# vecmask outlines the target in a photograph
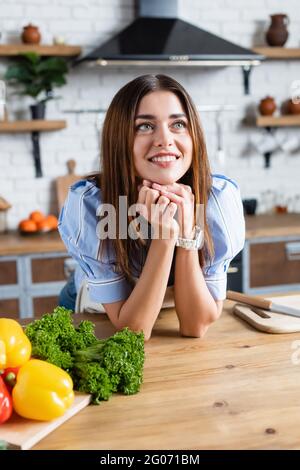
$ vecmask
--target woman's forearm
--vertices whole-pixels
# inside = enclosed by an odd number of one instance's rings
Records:
[[[120,327],[127,326],[136,331],[143,330],[146,339],[150,337],[153,326],[162,306],[163,301],[168,282],[169,275],[171,268],[175,244],[175,240],[168,240],[158,239],[152,241],[148,252],[146,261],[141,274],[131,294],[122,307],[119,313],[119,319]]]
[[[182,248],[177,248],[175,267],[175,276],[174,291],[176,311],[179,319],[181,333],[185,336],[192,336],[199,337],[203,336],[209,325],[217,318],[218,314],[217,306],[207,287],[199,262],[197,251],[190,250],[186,250]]]

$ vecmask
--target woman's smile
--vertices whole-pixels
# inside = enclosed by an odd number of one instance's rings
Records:
[[[182,157],[178,154],[172,153],[167,153],[159,152],[159,153],[149,158],[148,161],[152,164],[157,165],[162,168],[167,168],[172,166]]]

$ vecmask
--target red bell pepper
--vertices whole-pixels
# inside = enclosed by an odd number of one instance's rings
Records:
[[[1,424],[8,420],[12,414],[13,409],[12,398],[1,376],[0,377],[0,424]]]

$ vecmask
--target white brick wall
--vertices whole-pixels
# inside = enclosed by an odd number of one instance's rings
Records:
[[[279,104],[288,97],[290,85],[293,80],[300,80],[300,61],[266,62],[251,73],[251,96],[243,95],[242,76],[240,68],[208,69],[132,69],[104,70],[81,67],[71,71],[68,77],[68,85],[57,91],[64,99],[48,103],[47,114],[49,118],[67,119],[68,125],[67,130],[41,134],[41,147],[44,178],[35,179],[30,134],[0,134],[0,194],[12,203],[13,207],[9,212],[9,226],[14,229],[20,219],[26,217],[31,210],[38,209],[48,212],[57,210],[53,182],[55,177],[65,173],[67,159],[76,158],[78,174],[96,170],[99,164],[98,137],[96,128],[98,113],[84,114],[65,114],[65,110],[105,109],[116,91],[124,84],[138,74],[160,72],[172,75],[187,88],[198,106],[210,104],[234,104],[237,109],[223,114],[223,140],[226,153],[226,166],[222,169],[215,160],[216,148],[216,130],[214,114],[203,112],[201,117],[206,134],[208,147],[213,169],[235,178],[241,187],[243,197],[262,197],[263,192],[270,190],[293,197],[300,193],[299,177],[300,173],[300,150],[290,155],[277,151],[273,156],[270,169],[264,169],[262,156],[258,155],[250,144],[250,139],[264,132],[252,127],[243,125],[243,119],[246,113],[256,108],[261,98],[268,94],[273,95]],[[130,23],[134,16],[134,0],[0,0],[0,27],[2,43],[19,41],[23,26],[31,22],[39,26],[45,43],[51,44],[54,36],[63,34],[69,44],[79,44],[87,51]],[[180,17],[227,39],[247,47],[260,44],[264,39],[264,33],[268,26],[270,13],[286,12],[291,20],[287,46],[300,48],[300,13],[297,0],[210,0],[179,0],[179,13]],[[19,115],[29,119],[28,108],[29,100],[9,95],[8,104],[10,119],[16,119]],[[277,130],[277,135],[300,136],[299,129]],[[0,57],[0,77],[4,72],[8,62]]]

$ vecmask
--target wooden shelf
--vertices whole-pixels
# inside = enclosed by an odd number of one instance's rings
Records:
[[[259,127],[289,127],[300,126],[300,115],[288,115],[284,116],[257,116],[256,121],[256,125]]]
[[[42,56],[78,56],[81,52],[81,46],[59,45],[40,45],[18,44],[0,44],[0,56],[17,56],[26,52],[34,52]]]
[[[300,59],[300,48],[296,48],[274,47],[257,47],[253,49],[253,51],[259,54],[263,55],[268,59],[281,59],[285,60],[290,59]]]
[[[0,133],[10,133],[31,132],[44,132],[58,130],[66,128],[66,121],[62,120],[25,120],[23,121],[4,121],[0,122]]]

